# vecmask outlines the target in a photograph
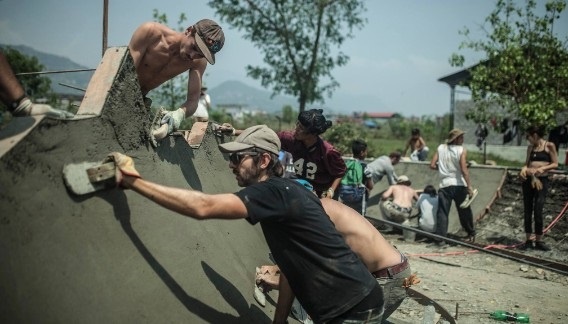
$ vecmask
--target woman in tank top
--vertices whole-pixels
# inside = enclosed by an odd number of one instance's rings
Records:
[[[539,250],[548,251],[551,249],[542,241],[543,233],[543,209],[548,189],[548,172],[558,167],[558,158],[555,146],[552,142],[546,141],[543,137],[545,133],[545,127],[532,126],[527,129],[526,138],[529,143],[527,150],[526,163],[520,173],[520,177],[524,180],[522,186],[524,209],[524,225],[526,237],[525,243],[519,247],[524,250],[535,248]],[[534,244],[531,238],[533,231],[532,225],[533,221],[534,216],[534,233],[536,238]]]

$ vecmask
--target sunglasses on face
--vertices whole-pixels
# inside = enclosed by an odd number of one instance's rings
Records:
[[[259,154],[258,152],[237,152],[229,155],[229,160],[233,165],[238,166],[246,156],[255,156]]]

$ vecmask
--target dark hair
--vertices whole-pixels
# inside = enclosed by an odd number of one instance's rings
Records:
[[[324,133],[326,130],[332,126],[332,122],[326,120],[322,113],[324,109],[312,109],[305,111],[301,112],[298,116],[298,120],[306,129],[309,133],[317,135]]]
[[[411,135],[420,135],[420,130],[417,128],[413,128],[411,131]]]
[[[432,197],[436,197],[437,193],[436,189],[431,185],[428,185],[424,188],[423,193],[428,194]]]
[[[367,149],[367,145],[365,141],[359,139],[352,141],[352,152],[354,157],[357,157],[361,155],[361,153]]]
[[[390,158],[395,158],[400,159],[401,157],[401,153],[397,151],[393,151],[395,152],[391,152],[389,155]]]
[[[267,153],[271,156],[271,161],[267,167],[267,172],[268,176],[273,176],[282,177],[284,173],[284,168],[280,160],[278,155],[261,149],[256,148],[255,150],[261,154],[256,155],[252,157],[254,162],[257,163],[260,161],[260,158],[263,153]]]
[[[536,134],[540,137],[542,138],[544,137],[546,132],[546,128],[543,126],[532,125],[527,128],[526,133],[528,135],[532,135]]]

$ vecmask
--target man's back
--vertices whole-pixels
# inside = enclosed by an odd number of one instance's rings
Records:
[[[353,209],[341,203],[331,199],[322,199],[321,202],[332,222],[350,247],[359,257],[367,267],[370,272],[374,272],[400,263],[400,254],[392,245],[388,243],[376,228],[366,219],[360,215]]]
[[[267,180],[247,187],[236,193],[245,203],[249,217],[246,219],[253,224],[260,222],[268,245],[276,261],[300,302],[312,316],[318,316],[315,321],[325,321],[340,315],[354,306],[374,290],[376,282],[359,258],[352,252],[325,213],[318,198],[294,180],[272,177]],[[326,296],[325,302],[320,298]],[[328,278],[323,282],[320,278]]]
[[[415,190],[410,187],[406,185],[397,184],[390,187],[390,188],[394,203],[401,207],[413,207],[413,200],[416,196]]]

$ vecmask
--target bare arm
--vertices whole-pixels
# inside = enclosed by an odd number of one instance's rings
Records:
[[[333,190],[334,194],[336,191],[336,190],[338,187],[340,183],[342,178],[336,178],[332,183],[329,189]],[[327,198],[331,198],[333,197],[329,197]]]
[[[280,272],[279,289],[279,293],[273,323],[286,323],[289,314],[291,310],[292,304],[295,296],[291,289],[286,277],[285,277],[284,273]]]
[[[15,76],[12,69],[3,53],[0,50],[0,71],[2,71],[0,74],[0,100],[12,111],[13,107],[10,107],[10,105],[25,95],[25,93],[23,88]]]
[[[438,151],[436,150],[433,156],[430,164],[430,168],[434,170],[437,170],[438,168],[437,164],[438,160]]]
[[[374,184],[372,178],[373,177],[368,177],[370,178],[367,178],[365,182],[365,186],[369,192],[374,188]]]
[[[125,175],[120,185],[133,190],[160,205],[166,208],[186,216],[201,220],[204,219],[233,219],[246,218],[248,215],[246,207],[239,197],[233,194],[225,194],[209,195],[198,191],[169,187],[157,184],[140,178]]]
[[[472,188],[470,180],[469,171],[468,167],[467,166],[467,151],[464,147],[462,155],[460,157],[460,167],[468,189],[470,196],[472,193]]]
[[[206,59],[202,59],[198,60],[195,60],[196,67],[189,70],[188,73],[188,84],[187,97],[185,102],[180,106],[185,112],[185,117],[188,117],[194,114],[197,108],[198,103],[201,92],[202,76],[203,75],[207,65]]]
[[[153,43],[154,29],[154,23],[150,22],[146,22],[138,27],[135,31],[132,36],[128,47],[134,63],[135,68],[138,69],[140,64],[142,61],[148,47],[150,45]]]

